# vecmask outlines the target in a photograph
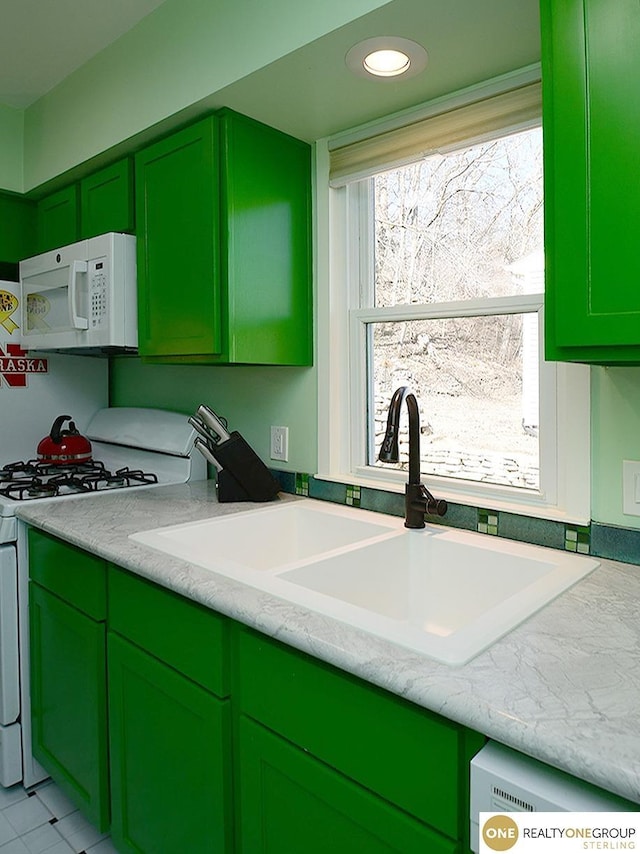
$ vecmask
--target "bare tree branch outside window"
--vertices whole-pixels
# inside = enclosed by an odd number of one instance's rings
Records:
[[[543,203],[541,130],[534,129],[424,160],[375,177],[375,306],[380,307],[439,303],[536,292],[543,288]],[[422,466],[424,472],[538,489],[539,482],[537,395],[537,328],[534,315],[504,314],[480,317],[375,323],[372,336],[375,401],[370,429],[379,435],[391,392],[400,384],[411,384],[418,396],[423,411]],[[530,399],[533,386],[536,400]]]

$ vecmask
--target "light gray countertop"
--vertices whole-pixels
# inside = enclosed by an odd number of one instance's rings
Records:
[[[18,517],[61,538],[405,698],[545,762],[640,803],[640,568],[603,559],[598,569],[466,665],[452,668],[243,584],[128,540],[129,533],[203,519],[265,505],[218,504],[213,481],[112,493],[48,503],[37,502],[18,509]],[[305,500],[285,495],[282,500]]]

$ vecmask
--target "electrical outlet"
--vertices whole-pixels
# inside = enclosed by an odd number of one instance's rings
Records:
[[[635,461],[623,460],[623,513],[629,515],[640,516],[640,462]]]
[[[271,433],[270,456],[272,460],[284,461],[288,461],[288,427],[284,426],[271,426]]]

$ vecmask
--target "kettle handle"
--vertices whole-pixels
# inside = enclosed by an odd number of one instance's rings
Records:
[[[67,415],[60,415],[55,419],[50,432],[50,437],[54,443],[59,444],[61,440],[62,436],[62,426],[66,420],[70,420],[71,416]]]

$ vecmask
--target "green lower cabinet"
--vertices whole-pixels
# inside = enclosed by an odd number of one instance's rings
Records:
[[[313,793],[324,804],[327,780],[336,781],[331,802],[335,808],[336,834],[343,834],[340,810],[344,805],[342,791],[353,791],[355,801],[376,804],[380,828],[388,817],[389,827],[404,827],[409,840],[430,839],[421,849],[426,852],[468,851],[469,799],[469,761],[484,743],[484,737],[314,658],[237,624],[234,639],[234,657],[237,668],[233,696],[239,714],[256,722],[282,738],[282,744],[291,747],[273,748],[276,756],[298,756],[306,761],[296,767],[308,767],[309,778],[296,777],[298,786],[307,791],[300,797],[301,825],[306,825],[303,803],[310,808],[308,838],[298,839],[300,852],[313,845],[319,831],[313,825],[316,808]],[[266,766],[281,761],[269,758],[263,770],[253,752],[267,749],[265,740],[243,722],[241,726],[240,774],[242,795],[240,823],[243,852],[264,851],[294,851],[295,847],[252,848],[250,840],[257,838],[254,797],[260,797],[254,774],[267,774]],[[279,784],[270,770],[260,790],[271,804],[278,786],[293,787],[283,775]],[[364,841],[362,849],[335,846],[338,851],[419,850],[416,842],[397,847],[368,849]],[[325,835],[334,832],[329,806],[323,806]],[[266,802],[261,820],[275,834]],[[245,841],[245,825],[253,829]],[[384,838],[382,829],[374,831]]]
[[[417,852],[428,854],[461,854],[468,851],[469,761],[485,741],[482,736],[299,651],[230,620],[171,591],[104,562],[95,556],[33,529],[29,531],[32,689],[34,755],[100,831],[109,829],[120,854],[259,854]]]
[[[108,647],[112,828],[112,838],[118,851],[139,854],[175,854],[188,851],[203,854],[232,851],[232,817],[231,813],[229,701],[220,700],[153,657],[113,633],[109,633]]]
[[[441,836],[423,824],[250,719],[242,717],[239,724],[240,779],[239,790],[241,826],[239,851],[243,854],[301,854],[324,854],[329,851],[335,854],[452,854],[461,850],[456,843]]]
[[[30,586],[31,676],[33,747],[35,757],[90,820],[103,832],[109,828],[109,794],[106,704],[106,683],[105,624],[92,619],[33,582]]]

